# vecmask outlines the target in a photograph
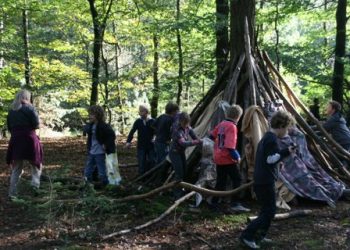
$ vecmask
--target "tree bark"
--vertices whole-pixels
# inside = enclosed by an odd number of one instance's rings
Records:
[[[4,30],[4,17],[5,15],[2,9],[0,16],[0,70],[4,68],[5,67],[4,52],[3,48],[4,48],[3,40]]]
[[[120,111],[121,121],[121,133],[124,134],[126,125],[125,126],[125,122],[123,106],[122,90],[120,81],[119,76],[119,52],[120,50],[118,42],[116,42],[114,47],[115,53],[115,75],[117,86],[118,99],[118,103]],[[117,28],[115,23],[113,21],[112,27],[114,35],[116,39],[116,41],[118,41],[117,32]]]
[[[216,57],[217,72],[217,76],[220,75],[225,66],[227,62],[227,58],[229,50],[228,31],[228,21],[229,11],[228,0],[216,0],[216,49],[215,53]]]
[[[114,0],[110,0],[107,4],[107,9],[105,14],[99,14],[95,5],[95,0],[88,0],[90,7],[90,12],[92,17],[93,25],[94,36],[93,43],[93,58],[92,81],[92,85],[91,92],[90,105],[96,105],[98,101],[98,86],[99,82],[100,62],[100,57],[101,53],[102,45],[106,23],[110,13],[113,1]]]
[[[278,72],[280,69],[280,63],[279,46],[279,31],[278,27],[279,13],[279,0],[276,0],[275,7],[275,13],[274,28],[276,37],[275,44],[275,51],[276,61],[276,65]]]
[[[178,71],[178,81],[177,79],[178,84],[177,103],[180,107],[182,93],[183,89],[183,58],[182,43],[180,29],[178,28],[176,28],[177,43],[178,49],[179,68]],[[180,6],[180,0],[177,0],[176,5],[176,20],[178,24],[180,20],[181,9]]]
[[[341,104],[343,103],[344,73],[344,59],[345,55],[346,37],[346,25],[347,19],[346,14],[347,0],[338,0],[336,15],[336,24],[337,22],[336,31],[335,59],[333,77],[332,96],[333,100],[337,101]]]
[[[32,84],[31,77],[31,71],[29,47],[29,43],[28,26],[29,26],[28,13],[27,6],[24,6],[24,8],[22,11],[22,24],[23,32],[24,52],[24,62],[25,70],[24,74],[25,78],[25,83],[26,87],[30,88]]]
[[[255,0],[230,0],[231,10],[231,19],[230,27],[231,31],[230,36],[230,45],[231,59],[238,57],[244,52],[245,46],[244,38],[244,34],[245,16],[248,20],[248,24],[250,39],[251,46],[254,50],[255,46]]]
[[[159,70],[159,56],[158,49],[159,43],[157,34],[154,34],[153,37],[154,52],[153,71],[153,94],[151,102],[151,116],[155,118],[157,117],[158,108],[159,96],[160,91],[159,86],[158,72]]]

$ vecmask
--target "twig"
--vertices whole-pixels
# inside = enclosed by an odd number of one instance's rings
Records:
[[[108,235],[102,236],[102,240],[105,240],[113,237],[122,235],[148,227],[160,221],[168,215],[182,203],[194,195],[196,194],[194,193],[196,192],[192,191],[179,199],[175,201],[175,203],[171,206],[162,214],[158,217],[143,224],[129,229],[127,229],[112,233]]]
[[[169,175],[167,179],[165,181],[163,185],[164,185],[170,182],[170,181],[174,175],[175,172],[173,170]]]

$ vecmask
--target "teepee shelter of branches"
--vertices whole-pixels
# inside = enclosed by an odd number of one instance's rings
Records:
[[[191,122],[198,136],[202,137],[219,122],[224,118],[221,107],[224,100],[227,104],[238,104],[245,110],[252,106],[262,107],[267,103],[282,99],[284,108],[294,116],[297,123],[297,127],[306,135],[311,153],[325,171],[334,178],[350,185],[350,173],[342,163],[342,159],[350,160],[350,154],[346,151],[330,137],[319,122],[308,110],[298,98],[274,66],[266,53],[259,51],[255,45],[254,29],[255,25],[255,0],[231,0],[230,5],[230,49],[228,62],[208,92],[192,111],[191,116]],[[163,185],[146,194],[138,195],[122,198],[119,202],[146,198],[176,186],[182,187],[191,192],[178,200],[170,208],[157,218],[142,225],[112,233],[102,237],[105,239],[141,229],[156,223],[169,214],[182,202],[191,197],[197,192],[208,195],[217,196],[226,196],[238,193],[251,186],[252,182],[247,183],[234,190],[226,191],[215,191],[196,186],[186,182],[170,182],[171,172],[168,178],[163,170],[169,168],[170,162],[165,161],[138,178],[134,182],[149,179],[145,182],[152,182],[159,177],[166,181]],[[199,146],[190,152],[187,159],[188,175],[185,180],[194,183],[194,169],[197,165],[201,156]],[[318,136],[298,112],[303,112],[307,118],[316,124],[323,137]],[[244,153],[243,148],[247,141],[241,140],[240,145],[240,151]]]
[[[279,99],[283,100],[283,107],[294,116],[298,127],[307,137],[312,154],[324,169],[335,178],[350,184],[350,172],[346,169],[341,160],[342,159],[350,160],[350,154],[337,143],[332,138],[323,128],[319,121],[313,116],[294,93],[290,87],[278,71],[274,66],[267,54],[251,47],[249,33],[247,17],[245,23],[245,46],[244,53],[232,59],[230,63],[224,70],[221,76],[212,87],[207,94],[195,108],[191,114],[193,128],[200,128],[195,131],[201,136],[204,136],[206,132],[212,128],[215,123],[219,122],[212,111],[216,109],[220,101],[225,101],[231,104],[235,103],[240,105],[245,109],[253,105],[263,107],[266,103],[270,103]],[[321,132],[322,136],[317,135],[300,114],[300,110],[315,124]],[[197,158],[192,155],[189,159],[189,165],[192,166]],[[225,80],[225,74],[229,76]],[[196,154],[195,150],[192,154]]]

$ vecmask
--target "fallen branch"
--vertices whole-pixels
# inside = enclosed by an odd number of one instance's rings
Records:
[[[313,210],[295,210],[290,212],[277,214],[275,215],[274,220],[282,220],[290,218],[299,217],[313,214]],[[247,221],[250,222],[256,219],[258,217],[256,216],[252,216],[247,218]]]
[[[157,170],[171,163],[169,162],[165,159],[165,160],[154,167],[142,175],[137,177],[137,178],[131,181],[131,185],[133,183],[135,183],[141,180],[147,176],[151,174]]]
[[[158,193],[162,192],[162,191],[170,189],[177,185],[178,182],[174,181],[169,183],[152,190],[152,191],[149,192],[144,194],[134,195],[128,196],[121,198],[111,200],[111,202],[120,202],[131,201],[135,200],[144,199],[153,196]]]
[[[107,240],[105,239],[111,238],[117,236],[123,235],[131,232],[134,231],[140,230],[150,226],[160,221],[167,216],[174,210],[183,202],[195,195],[195,192],[192,191],[179,199],[175,201],[175,203],[170,207],[162,214],[158,217],[143,224],[132,228],[119,231],[108,235],[102,236],[102,240]]]
[[[120,164],[119,167],[123,168],[134,167],[138,167],[138,163],[131,163],[129,164]]]
[[[244,184],[237,188],[232,190],[224,191],[217,191],[208,189],[193,185],[189,183],[184,182],[180,182],[178,185],[188,190],[194,191],[204,195],[212,196],[216,196],[220,197],[224,196],[228,196],[236,194],[252,186],[253,185],[253,181],[250,182],[245,184]]]
[[[174,181],[169,183],[152,190],[150,192],[142,194],[134,195],[127,196],[122,198],[111,199],[107,200],[112,203],[115,202],[122,202],[138,200],[148,198],[153,196],[163,191],[170,189],[174,187],[181,187],[186,189],[190,191],[194,191],[200,193],[204,195],[221,197],[224,196],[228,196],[236,194],[252,186],[253,185],[253,181],[242,185],[236,189],[225,191],[217,191],[204,188],[185,182],[178,182]],[[83,202],[82,198],[77,199],[69,199],[53,200],[51,201],[68,203],[77,202]],[[47,202],[49,200],[39,200],[43,202]]]

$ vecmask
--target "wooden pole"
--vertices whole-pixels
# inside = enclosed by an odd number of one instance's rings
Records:
[[[256,95],[255,82],[253,74],[252,58],[251,51],[250,39],[249,35],[248,20],[246,16],[245,21],[245,31],[244,36],[245,44],[246,62],[249,79],[252,102],[252,105],[256,105]]]

